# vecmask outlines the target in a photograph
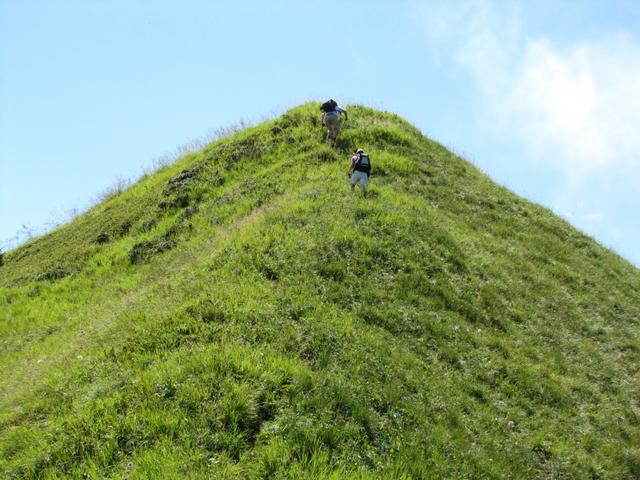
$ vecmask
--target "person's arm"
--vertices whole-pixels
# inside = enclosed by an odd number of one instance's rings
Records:
[[[353,156],[351,160],[349,171],[348,170],[348,175],[351,175],[354,171],[355,166],[357,162],[357,156]]]
[[[348,114],[345,108],[337,107],[340,113],[343,113],[345,117],[345,121],[348,120]]]

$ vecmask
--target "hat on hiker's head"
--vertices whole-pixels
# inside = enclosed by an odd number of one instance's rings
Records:
[[[364,153],[364,150],[360,148],[358,148],[355,153],[357,154],[360,153]]]

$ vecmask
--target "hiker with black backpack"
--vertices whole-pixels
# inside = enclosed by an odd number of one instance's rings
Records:
[[[322,122],[327,128],[327,139],[334,141],[336,140],[340,126],[340,114],[344,114],[345,118],[345,121],[348,120],[348,115],[346,110],[338,105],[337,101],[331,99],[321,104],[320,110],[323,111],[323,117]]]
[[[369,155],[365,153],[363,149],[359,148],[352,157],[348,175],[350,179],[351,189],[352,193],[355,189],[355,185],[359,185],[364,197],[367,195],[366,189],[371,171],[371,164]]]

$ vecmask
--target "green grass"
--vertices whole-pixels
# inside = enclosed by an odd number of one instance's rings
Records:
[[[55,231],[4,254],[0,274],[0,476],[7,478],[272,478],[603,478],[640,477],[640,338],[640,272],[543,208],[515,196],[395,115],[355,106],[335,149],[324,144],[317,103],[311,103],[183,157]],[[350,193],[344,173],[355,147],[370,151],[374,169],[369,198]]]

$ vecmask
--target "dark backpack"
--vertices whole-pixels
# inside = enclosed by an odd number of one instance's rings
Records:
[[[371,170],[371,164],[370,159],[368,154],[361,153],[354,167],[354,170],[363,172],[369,175]]]
[[[322,111],[326,113],[334,111],[338,105],[336,101],[332,100],[330,100],[323,103],[320,108],[321,110]]]

